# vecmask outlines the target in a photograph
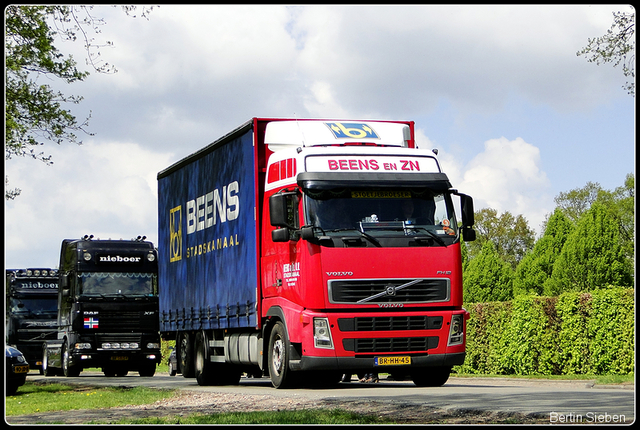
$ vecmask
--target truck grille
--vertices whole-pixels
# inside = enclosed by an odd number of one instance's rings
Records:
[[[409,352],[428,351],[426,350],[437,348],[439,339],[435,337],[390,338],[358,339],[343,339],[343,346],[346,351],[351,351],[357,353],[392,353]]]
[[[439,279],[372,279],[350,280],[330,280],[328,284],[330,301],[333,303],[358,304],[410,303],[443,302],[449,300],[450,292],[450,286],[449,279],[437,278]]]
[[[381,331],[404,330],[433,330],[442,328],[443,319],[441,316],[431,317],[421,315],[415,316],[370,317],[339,318],[337,323],[341,332],[358,331]]]
[[[99,316],[99,331],[126,332],[138,332],[157,331],[157,315],[149,317],[142,318],[142,312],[138,311],[100,311]]]

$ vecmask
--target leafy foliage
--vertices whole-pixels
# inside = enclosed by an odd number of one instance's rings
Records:
[[[51,165],[51,156],[37,149],[47,141],[59,144],[65,142],[81,144],[77,134],[81,132],[91,135],[86,130],[90,116],[80,122],[71,111],[71,106],[82,102],[82,96],[67,95],[52,86],[83,81],[90,73],[78,70],[74,57],[62,54],[55,45],[56,38],[67,41],[83,40],[87,55],[87,61],[97,73],[112,73],[116,71],[113,66],[101,60],[99,48],[112,45],[110,41],[100,44],[88,35],[92,32],[99,33],[99,26],[104,24],[103,20],[93,16],[91,12],[93,6],[37,5],[8,5],[5,11],[5,159],[9,160],[15,156],[27,156]],[[5,199],[13,199],[21,193],[19,189],[8,190],[5,186]],[[132,16],[137,6],[122,6],[127,15]],[[152,8],[144,6],[141,15],[145,18]],[[5,185],[9,182],[5,176]]]
[[[547,222],[545,231],[541,238],[537,241],[532,251],[525,256],[517,267],[514,282],[514,295],[533,293],[542,294],[544,284],[551,276],[556,259],[560,254],[567,239],[574,226],[565,215],[563,211],[557,208]]]
[[[593,374],[632,375],[634,371],[635,356],[634,349],[634,297],[633,290],[610,287],[589,293],[568,292],[557,297],[520,296],[511,301],[471,304],[466,306],[471,315],[467,323],[467,357],[464,365],[455,368],[457,372],[465,373],[532,375]]]
[[[603,36],[591,39],[588,39],[588,45],[576,53],[579,56],[583,55],[587,57],[587,61],[594,62],[599,65],[603,63],[613,63],[614,68],[622,63],[623,75],[629,78],[633,78],[631,82],[627,82],[624,87],[630,95],[635,96],[635,40],[634,36],[635,26],[635,11],[629,13],[625,12],[613,12],[614,21],[612,25]]]
[[[477,240],[469,243],[469,259],[472,260],[475,256],[479,254],[485,243],[489,241],[493,242],[499,256],[515,270],[517,265],[523,257],[533,246],[535,239],[534,233],[530,228],[526,219],[521,215],[514,216],[510,212],[506,211],[499,217],[496,210],[489,208],[484,208],[474,214],[475,220],[475,228],[477,232]]]
[[[569,236],[556,262],[551,276],[544,286],[545,295],[556,295],[564,291],[591,291],[604,287],[609,284],[624,286],[632,286],[632,270],[620,244],[619,231],[617,224],[610,214],[602,204],[595,203],[580,219],[576,227]]]
[[[472,260],[468,262],[463,281],[463,293],[466,302],[480,302],[501,301],[510,300],[513,296],[513,288],[512,284],[514,275],[513,271],[509,265],[499,256],[492,242],[488,240],[483,246],[481,252]]]

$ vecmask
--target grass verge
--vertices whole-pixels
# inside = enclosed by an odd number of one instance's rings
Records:
[[[40,383],[27,381],[25,385],[20,388],[15,396],[5,397],[5,412],[7,416],[35,414],[45,412],[84,409],[108,408],[129,405],[136,405],[147,404],[175,396],[178,390],[162,390],[139,387],[132,388],[124,387],[100,387],[74,386],[57,383]]]

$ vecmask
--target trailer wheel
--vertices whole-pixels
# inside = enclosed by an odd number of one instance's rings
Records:
[[[269,372],[272,384],[275,388],[284,388],[294,386],[294,376],[289,368],[289,342],[285,327],[283,323],[278,321],[274,326],[271,332],[269,340],[268,359],[268,364]]]
[[[195,337],[195,367],[194,371],[197,382],[201,386],[212,385],[214,382],[213,367],[210,361],[209,341],[206,332],[200,330]]]
[[[82,369],[77,366],[73,366],[70,364],[71,358],[69,348],[68,341],[65,341],[62,348],[62,367],[63,373],[65,377],[76,377],[80,374]]]
[[[201,331],[196,334],[195,340],[194,353],[195,356],[194,365],[195,376],[199,385],[203,386],[210,385],[233,385],[238,384],[241,376],[241,370],[236,366],[229,363],[225,363],[211,362],[211,351],[209,347],[209,336],[205,331]]]
[[[427,367],[413,370],[410,374],[410,376],[415,385],[421,387],[436,387],[444,385],[447,381],[450,375],[451,370],[451,366],[443,366],[441,367]]]
[[[195,377],[194,366],[193,347],[192,336],[189,332],[180,332],[178,336],[179,338],[177,344],[178,344],[177,359],[180,372],[186,378],[191,378]]]

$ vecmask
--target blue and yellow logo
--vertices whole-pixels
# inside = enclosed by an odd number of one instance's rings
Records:
[[[335,138],[360,139],[379,139],[379,137],[375,131],[365,123],[350,123],[332,122],[330,123],[325,123],[330,129],[334,135]]]
[[[170,240],[169,244],[170,262],[180,261],[182,258],[182,237],[181,206],[178,206],[170,210],[169,216]]]

